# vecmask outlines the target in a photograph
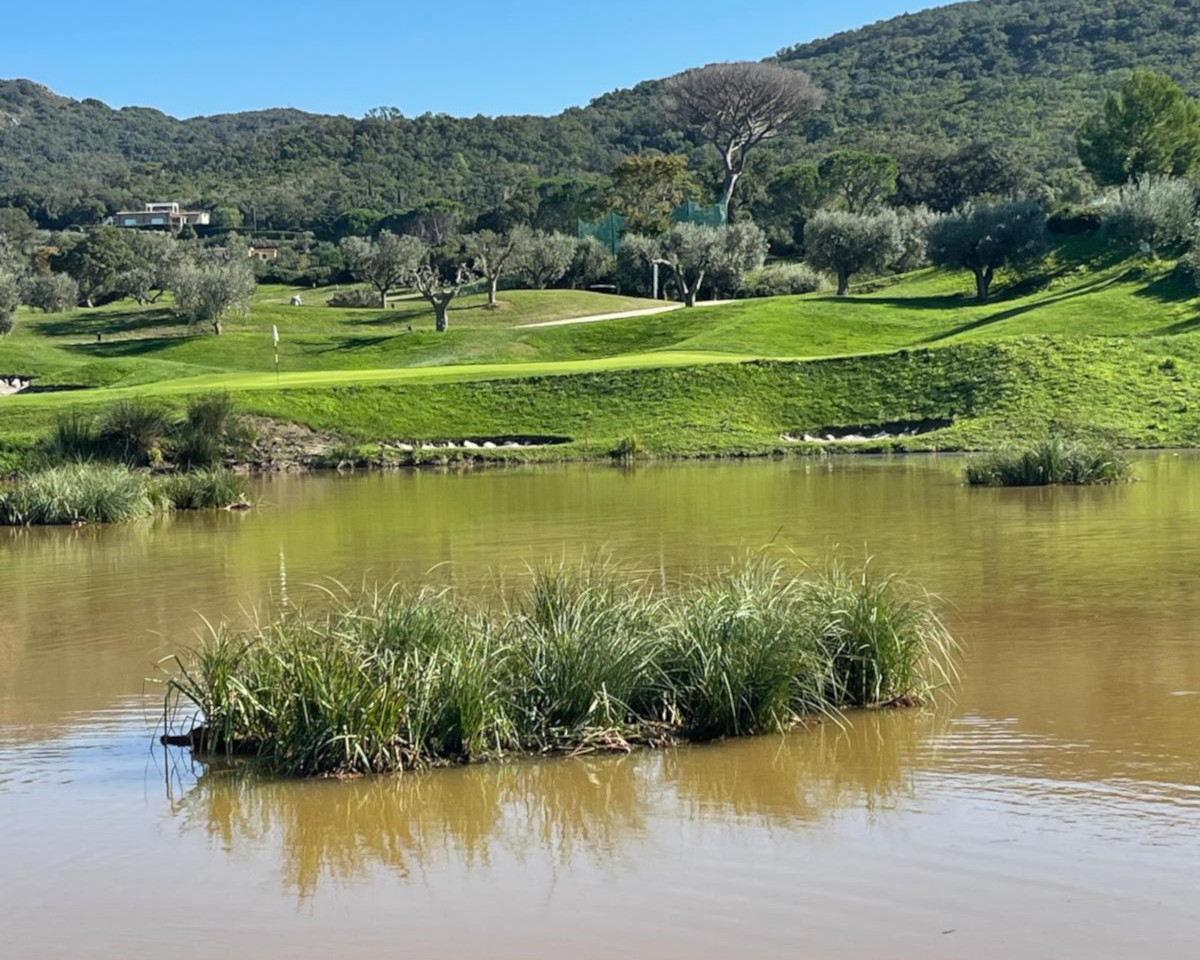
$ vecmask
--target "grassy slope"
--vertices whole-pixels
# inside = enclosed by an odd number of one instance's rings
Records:
[[[780,448],[780,432],[931,417],[957,419],[956,426],[909,446],[976,446],[1062,419],[1106,432],[1131,445],[1200,444],[1196,326],[1198,317],[1194,286],[1171,265],[1126,262],[1086,239],[1061,248],[1036,279],[984,306],[967,299],[965,278],[927,270],[848,301],[825,297],[779,298],[601,323],[527,330],[518,323],[643,307],[645,303],[571,291],[512,291],[505,310],[487,311],[466,300],[446,335],[435,335],[423,304],[384,312],[285,306],[290,290],[264,287],[251,317],[231,323],[224,337],[186,336],[163,309],[133,310],[124,305],[63,316],[25,317],[18,333],[0,344],[0,372],[38,373],[44,381],[106,387],[102,390],[33,395],[0,400],[0,436],[20,447],[67,405],[104,402],[122,394],[159,395],[176,404],[187,394],[219,386],[242,391],[248,408],[366,439],[428,439],[528,433],[568,436],[575,441],[544,456],[582,455],[585,435],[591,449],[606,449],[619,436],[637,432],[654,452],[759,452]],[[276,382],[269,331],[273,323],[283,332],[283,376]],[[306,292],[309,304],[323,303],[322,292]]]

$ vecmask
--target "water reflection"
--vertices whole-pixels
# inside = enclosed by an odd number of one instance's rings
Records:
[[[793,829],[833,816],[842,808],[864,808],[881,817],[914,792],[914,759],[924,743],[947,726],[945,713],[918,711],[858,714],[841,725],[825,722],[783,737],[766,737],[620,756],[530,759],[395,777],[301,783],[263,779],[219,765],[205,770],[171,811],[184,834],[201,832],[225,854],[265,845],[276,849],[285,885],[302,898],[314,897],[322,880],[344,882],[364,880],[381,867],[404,879],[419,876],[446,860],[477,868],[490,865],[499,851],[521,862],[534,857],[560,867],[586,860],[603,869],[641,854],[653,841],[652,822],[685,821],[725,830],[745,823],[768,829]]]
[[[989,958],[1078,956],[1191,956],[1200,936],[1194,856],[1200,834],[1200,536],[1200,457],[1145,456],[1140,483],[1103,490],[979,491],[961,487],[953,458],[657,465],[626,472],[600,467],[556,467],[464,473],[272,478],[261,483],[262,508],[245,515],[178,516],[108,529],[0,531],[0,820],[21,827],[0,832],[0,891],[7,941],[27,957],[261,955],[374,957],[394,952],[512,957],[611,956],[617,943],[639,943],[662,958],[728,955]],[[157,659],[192,641],[199,622],[309,597],[313,582],[433,577],[463,589],[522,578],[527,565],[608,549],[620,562],[671,579],[765,543],[820,559],[832,543],[920,581],[945,598],[967,656],[954,703],[937,712],[857,715],[845,731],[829,723],[794,735],[618,758],[526,761],[397,779],[293,784],[251,780],[175,758],[165,799],[161,756],[148,751],[161,701],[144,683]]]

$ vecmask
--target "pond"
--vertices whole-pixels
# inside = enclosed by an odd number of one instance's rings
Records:
[[[954,457],[489,469],[474,472],[275,477],[257,485],[262,507],[250,513],[166,517],[122,527],[0,531],[0,957],[272,957],[485,956],[493,958],[696,957],[928,958],[1193,957],[1200,935],[1200,456],[1164,454],[1143,457],[1135,486],[1039,490],[966,490]],[[263,782],[192,763],[185,753],[151,746],[162,708],[154,662],[193,641],[202,618],[237,618],[316,595],[315,583],[426,577],[465,589],[524,578],[530,565],[607,550],[612,557],[668,580],[766,544],[819,561],[835,549],[920,581],[945,599],[948,621],[965,644],[962,684],[939,710],[860,714],[793,734],[621,757],[533,760],[363,781]]]

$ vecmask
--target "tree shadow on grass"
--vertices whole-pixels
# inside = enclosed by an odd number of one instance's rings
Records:
[[[166,308],[150,309],[135,309],[115,311],[104,310],[75,314],[65,318],[41,321],[36,326],[45,335],[53,337],[68,337],[128,334],[154,329],[159,330],[165,327],[180,328],[184,327],[171,309]]]
[[[1139,298],[1151,299],[1164,303],[1181,303],[1196,299],[1198,291],[1196,283],[1191,277],[1177,269],[1171,273],[1162,276],[1133,295]]]
[[[179,344],[181,339],[191,339],[185,335],[164,337],[142,337],[108,342],[64,344],[62,349],[94,359],[111,359],[147,356],[157,353]]]
[[[945,331],[930,336],[918,342],[925,344],[937,342],[1012,319],[1033,312],[1091,294],[1103,288],[1117,283],[1124,279],[1123,275],[1118,277],[1097,277],[1067,291],[1028,302],[1012,308],[989,314]]]
[[[394,326],[403,328],[427,321],[430,327],[434,320],[434,311],[423,301],[410,303],[406,302],[398,309],[362,311],[369,316],[347,318],[344,322],[351,326]],[[452,303],[449,310],[452,317],[470,314],[493,316],[502,315],[503,311],[489,311],[484,304],[461,304],[457,305]]]
[[[335,344],[313,351],[318,354],[326,354],[344,352],[352,352],[381,346],[395,340],[399,339],[400,334],[386,336],[363,336],[344,339]]]
[[[841,306],[901,308],[915,311],[919,310],[942,311],[971,305],[972,301],[964,295],[958,294],[924,297],[880,296],[865,294],[860,296],[853,295],[845,297],[828,296],[808,299],[804,302]]]

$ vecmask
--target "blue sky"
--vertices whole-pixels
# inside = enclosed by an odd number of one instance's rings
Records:
[[[26,77],[74,98],[94,97],[115,106],[144,104],[180,117],[279,106],[358,116],[373,106],[397,106],[408,116],[430,111],[461,115],[508,113],[555,113],[611,90],[715,60],[759,59],[789,45],[936,4],[939,0],[846,0],[821,4],[799,0],[690,0],[679,23],[670,16],[677,4],[627,0],[587,3],[554,0],[423,2],[404,0],[295,0],[285,3],[248,0],[57,0],[6,4],[4,31],[9,40],[0,59],[0,77]]]

